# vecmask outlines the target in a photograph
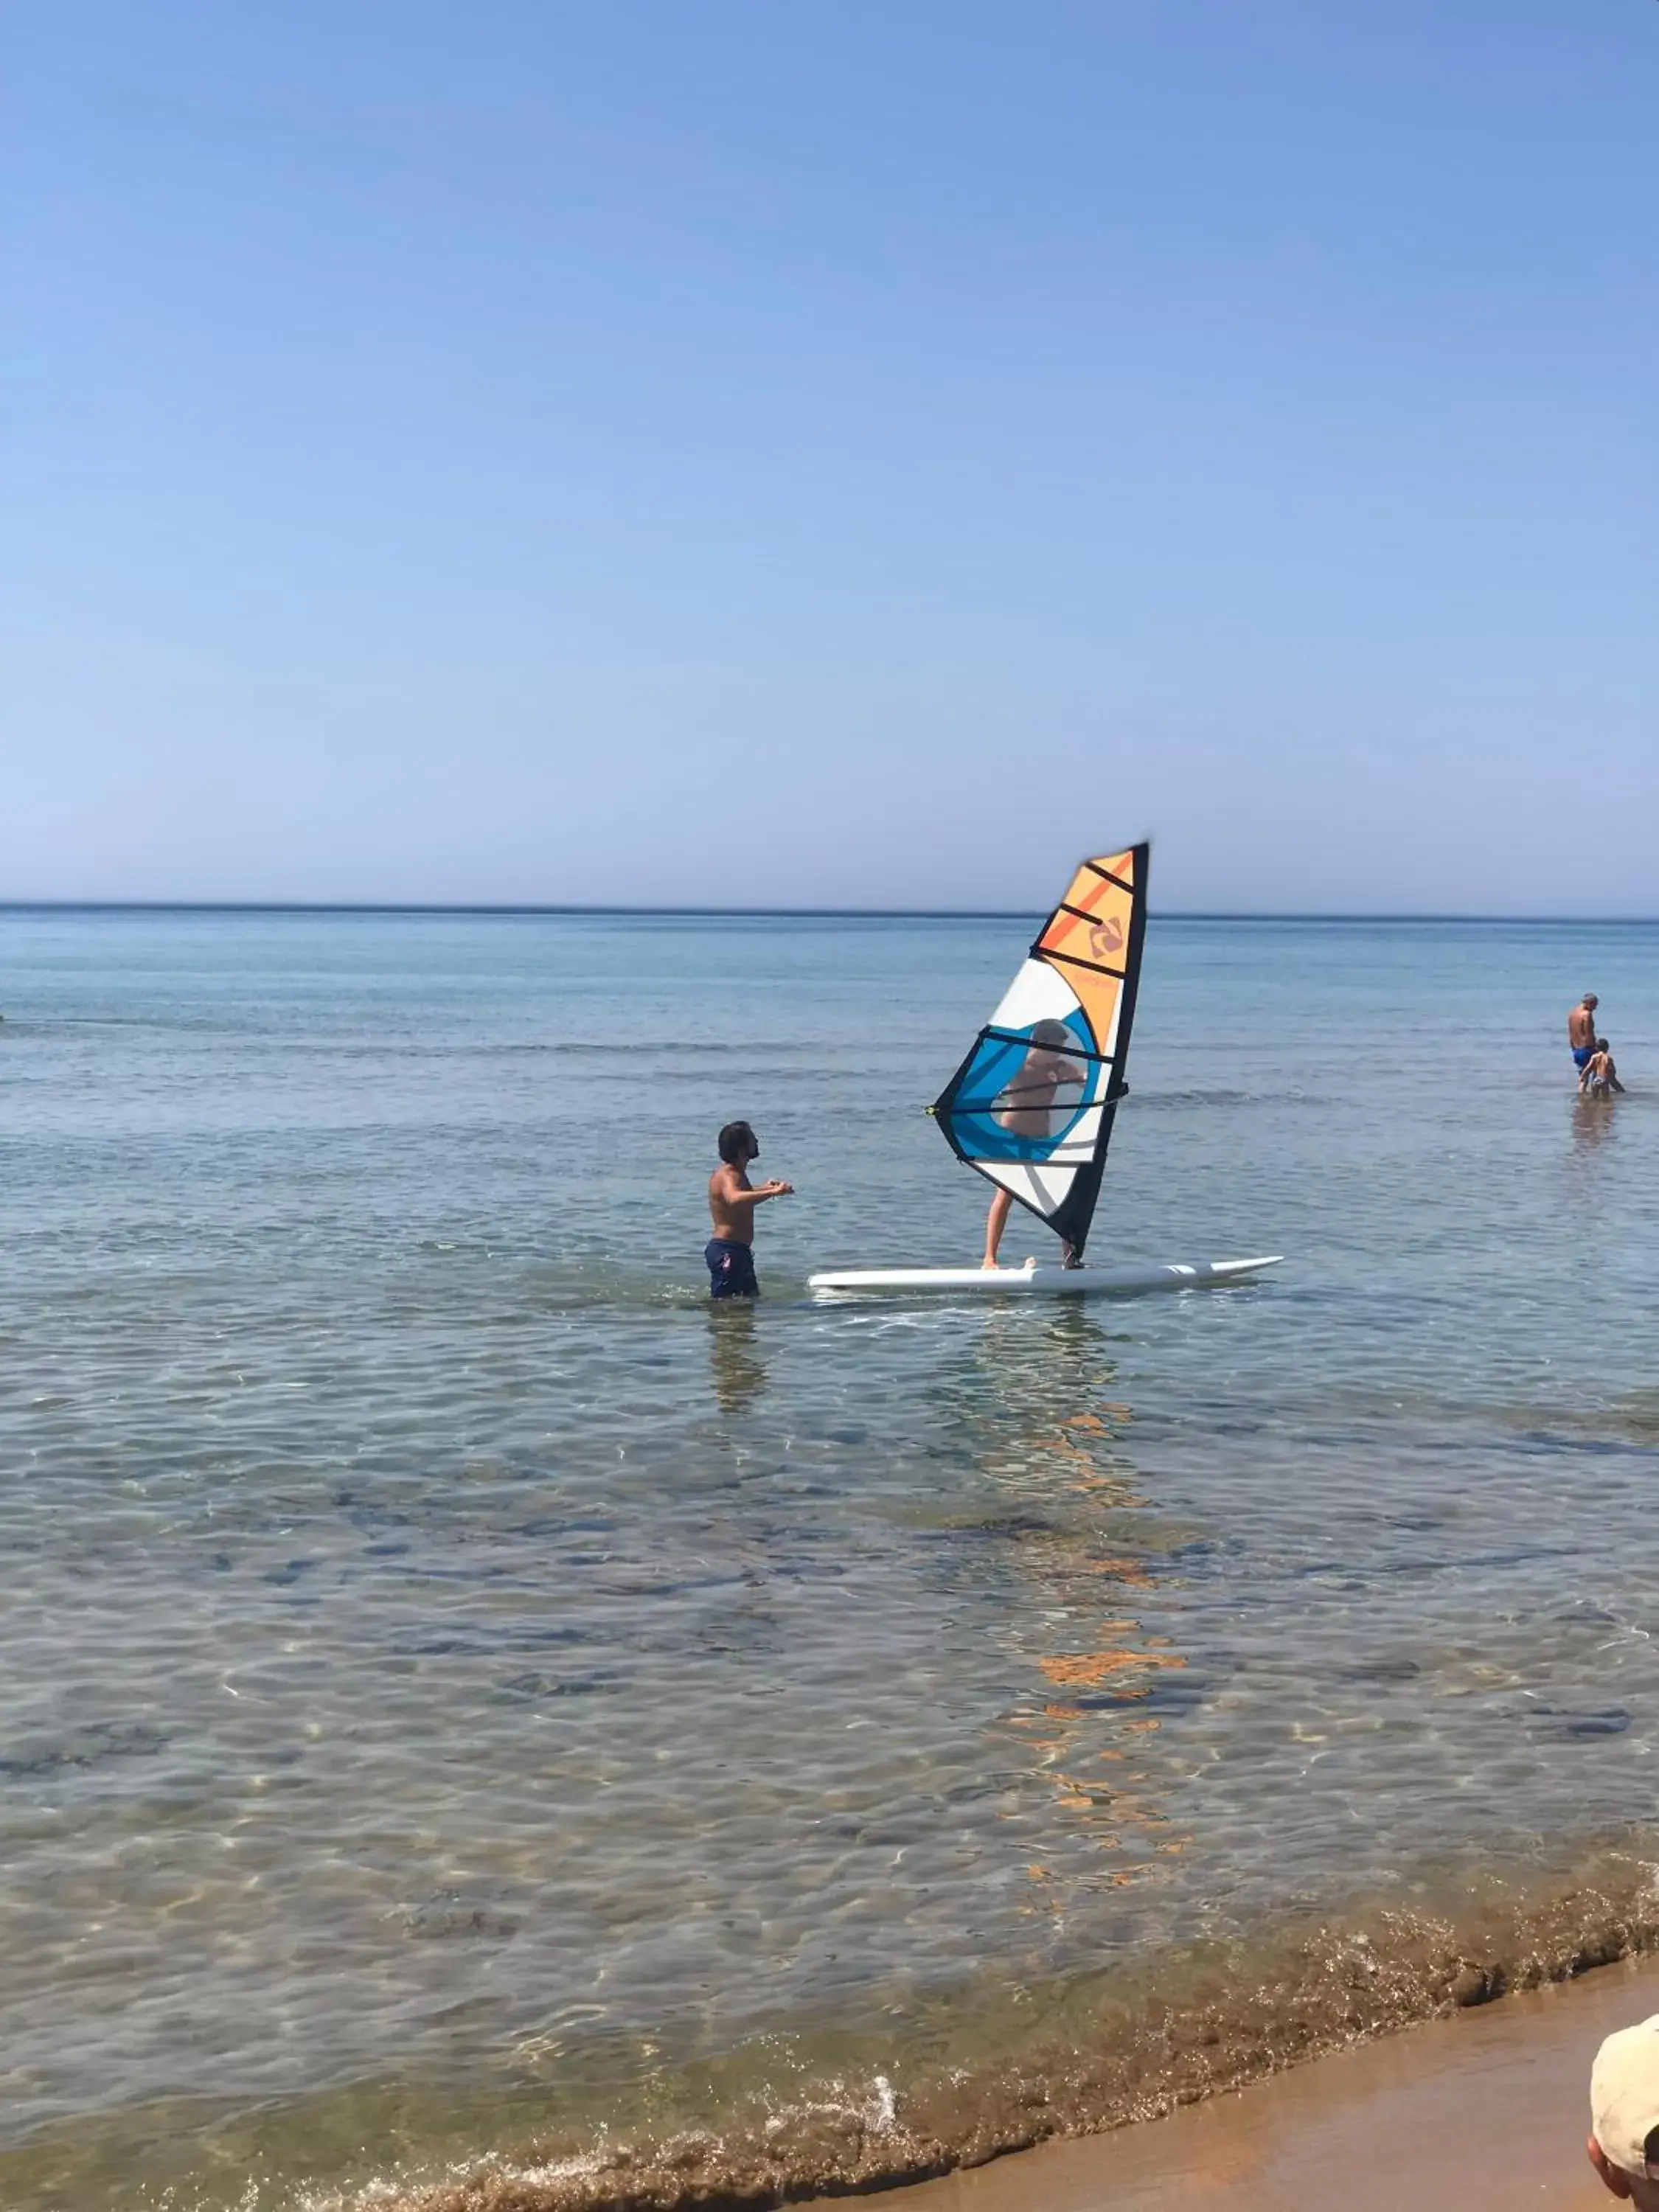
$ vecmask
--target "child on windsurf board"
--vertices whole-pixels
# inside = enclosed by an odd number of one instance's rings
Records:
[[[759,1294],[752,1254],[755,1208],[767,1200],[793,1194],[791,1183],[774,1178],[757,1187],[750,1182],[747,1169],[759,1156],[760,1147],[750,1125],[742,1120],[726,1125],[718,1134],[717,1146],[720,1164],[709,1180],[708,1194],[714,1233],[704,1251],[710,1274],[712,1298],[754,1297]]]
[[[1059,1049],[1073,1041],[1064,1024],[1047,1018],[1036,1023],[1024,1060],[999,1095],[993,1118],[1012,1136],[1042,1139],[1054,1135],[1057,1093],[1070,1085],[1079,1097],[1086,1081],[1085,1070]],[[988,1216],[983,1267],[996,1268],[1000,1242],[1013,1201],[1011,1192],[1000,1186],[994,1194]],[[1069,1243],[1062,1243],[1062,1265],[1069,1267],[1081,1265]],[[1075,1099],[1066,1099],[1058,1105],[1062,1120],[1072,1112]]]

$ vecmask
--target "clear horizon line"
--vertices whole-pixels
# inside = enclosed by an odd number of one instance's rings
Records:
[[[395,916],[664,918],[1026,921],[1048,910],[1039,906],[995,908],[978,908],[678,905],[629,905],[617,903],[352,901],[345,900],[0,899],[0,914],[191,914]],[[1151,908],[1152,921],[1367,924],[1401,923],[1459,923],[1513,927],[1652,927],[1659,915],[1522,915],[1421,910]]]

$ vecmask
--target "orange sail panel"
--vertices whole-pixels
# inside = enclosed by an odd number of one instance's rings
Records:
[[[1127,1060],[1144,940],[1149,844],[1081,862],[1060,902],[1048,918],[1007,993],[936,1104],[934,1112],[958,1156],[1036,1213],[1080,1255],[1092,1218]]]
[[[1055,909],[1033,947],[1033,953],[1060,967],[1088,1014],[1096,1036],[1108,1040],[1115,1035],[1133,929],[1137,858],[1146,851],[1145,847],[1079,866],[1060,907]]]

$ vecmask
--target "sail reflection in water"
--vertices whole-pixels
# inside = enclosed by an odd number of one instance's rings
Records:
[[[1152,1755],[1165,1720],[1183,1711],[1193,1696],[1185,1655],[1141,1616],[1150,1603],[1163,1630],[1179,1616],[1180,1598],[1163,1537],[1124,1446],[1133,1414],[1116,1392],[1111,1336],[1082,1306],[1066,1303],[1032,1328],[1030,1314],[992,1313],[942,1381],[949,1409],[968,1413],[973,1468],[1012,1509],[984,1524],[1006,1543],[998,1554],[1023,1587],[1008,1594],[1005,1613],[1017,1662],[1006,1708],[994,1725],[1007,1741],[996,1763],[1008,1777],[1006,1817],[1024,1827],[1042,1800],[1041,1856],[1021,1864],[1036,1915],[1061,1916],[1081,1893],[1154,1884],[1191,1839],[1168,1814],[1166,1781]]]

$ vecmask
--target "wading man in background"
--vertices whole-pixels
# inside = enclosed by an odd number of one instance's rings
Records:
[[[1576,1068],[1582,1073],[1596,1048],[1595,1012],[1600,1001],[1595,993],[1587,993],[1568,1016],[1568,1039]]]
[[[758,1291],[752,1253],[755,1209],[766,1200],[793,1194],[791,1183],[774,1179],[757,1187],[749,1181],[748,1166],[759,1157],[759,1144],[749,1123],[739,1121],[726,1125],[719,1133],[717,1146],[720,1164],[708,1182],[708,1200],[714,1233],[705,1249],[713,1298],[757,1297]]]

